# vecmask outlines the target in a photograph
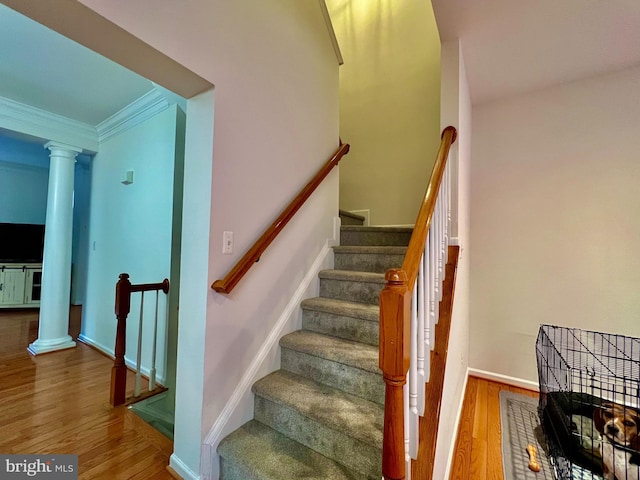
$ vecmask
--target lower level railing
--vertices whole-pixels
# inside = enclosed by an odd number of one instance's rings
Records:
[[[155,311],[153,333],[151,366],[149,377],[149,391],[154,390],[156,386],[156,366],[158,315],[158,299],[160,290],[168,295],[170,284],[166,277],[161,283],[139,284],[131,284],[128,273],[121,273],[116,285],[115,302],[115,312],[117,319],[117,325],[115,347],[115,357],[111,375],[110,404],[116,406],[126,403],[126,384],[127,368],[125,360],[126,346],[126,321],[131,308],[131,294],[135,292],[141,292],[137,348],[136,377],[134,391],[134,397],[140,397],[142,378],[141,369],[142,339],[144,312],[144,293],[148,291],[155,291]]]
[[[386,284],[380,295],[380,365],[386,385],[383,448],[383,477],[388,480],[411,478],[411,459],[417,459],[419,442],[419,418],[425,414],[425,384],[430,378],[430,354],[435,344],[435,327],[439,317],[439,303],[442,298],[442,283],[445,277],[451,220],[451,168],[447,161],[450,147],[456,136],[455,128],[447,126],[442,135],[442,142],[405,257],[401,269],[390,269],[386,274]]]

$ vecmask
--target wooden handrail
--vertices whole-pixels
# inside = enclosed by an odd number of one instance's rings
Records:
[[[406,273],[408,286],[412,289],[418,274],[419,265],[430,226],[451,145],[454,143],[457,137],[457,130],[452,126],[448,126],[443,131],[441,137],[441,143],[432,172],[430,180],[417,217],[415,225],[402,266],[402,270]]]
[[[383,477],[387,480],[401,480],[405,478],[404,413],[403,387],[405,383],[410,363],[410,335],[411,299],[427,237],[432,219],[450,148],[457,136],[456,128],[449,126],[442,133],[440,146],[430,179],[416,222],[401,269],[391,269],[385,274],[386,284],[380,294],[380,321],[379,366],[382,371],[385,384],[385,401],[382,469]]]
[[[349,151],[349,144],[341,144],[339,148],[282,212],[278,217],[265,231],[254,244],[234,266],[226,275],[223,279],[216,280],[210,287],[218,293],[229,294],[237,284],[245,275],[254,263],[258,261],[263,253],[329,173]]]
[[[125,361],[126,345],[126,320],[130,310],[132,292],[139,292],[157,290],[168,294],[170,285],[169,280],[165,278],[161,283],[141,284],[133,285],[129,280],[129,274],[122,272],[119,276],[119,280],[116,285],[115,300],[115,314],[117,318],[117,325],[115,346],[114,353],[114,363],[111,374],[110,403],[114,407],[125,403],[126,397],[126,379],[127,369]]]

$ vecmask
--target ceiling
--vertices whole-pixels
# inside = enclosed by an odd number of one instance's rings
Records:
[[[152,82],[105,58],[26,17],[0,4],[0,96],[94,126],[106,119],[154,88]]]
[[[640,63],[640,0],[432,0],[442,40],[461,39],[472,100],[475,104],[629,67]],[[0,96],[95,126],[154,88],[150,81],[56,33],[0,4]]]
[[[432,0],[440,34],[443,41],[460,38],[473,103],[477,104],[550,86],[626,68],[640,64],[640,0]]]

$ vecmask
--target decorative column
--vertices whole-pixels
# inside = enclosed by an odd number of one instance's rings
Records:
[[[72,253],[73,203],[75,158],[83,149],[56,142],[48,142],[44,147],[50,150],[50,162],[45,233],[39,325],[38,337],[27,349],[33,355],[74,347],[75,343],[68,334],[69,324],[70,293]]]

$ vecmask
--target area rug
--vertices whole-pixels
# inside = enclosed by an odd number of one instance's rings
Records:
[[[500,391],[500,413],[502,440],[503,471],[505,480],[556,480],[547,456],[545,442],[537,411],[538,405],[538,399],[506,391]],[[537,448],[537,458],[541,468],[540,472],[533,472],[528,468],[529,458],[526,449],[530,443]]]

